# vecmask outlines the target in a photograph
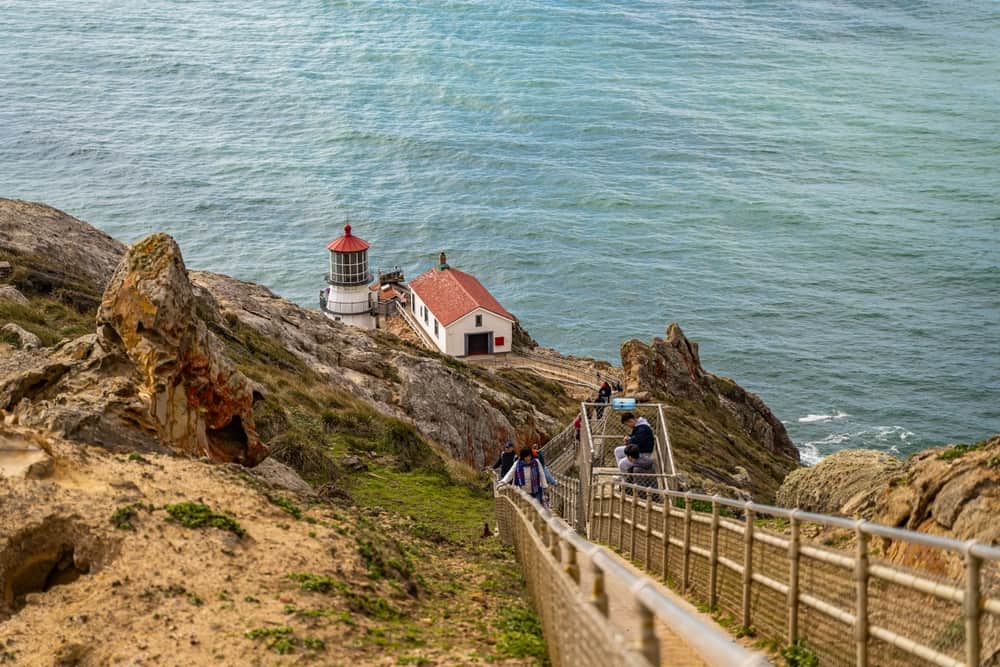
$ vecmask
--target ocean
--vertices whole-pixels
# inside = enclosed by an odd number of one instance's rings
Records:
[[[325,247],[348,220],[370,244],[375,267],[400,266],[413,278],[445,250],[452,265],[478,276],[542,345],[617,362],[620,343],[633,337],[648,341],[675,321],[700,345],[703,365],[759,394],[783,421],[808,462],[845,447],[871,447],[902,455],[930,445],[981,439],[1000,430],[1000,8],[994,1],[840,0],[503,1],[195,0],[124,3],[101,0],[0,1],[0,195],[52,204],[128,242],[160,230],[177,237],[189,266],[258,281],[305,306],[316,307],[327,259]]]

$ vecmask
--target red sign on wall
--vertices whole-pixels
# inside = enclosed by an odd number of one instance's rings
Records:
[[[498,336],[494,338],[494,345],[497,346],[502,346],[504,345],[505,337],[501,336]]]

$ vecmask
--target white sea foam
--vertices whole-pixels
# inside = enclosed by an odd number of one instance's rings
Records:
[[[819,423],[842,419],[851,416],[848,414],[836,410],[831,414],[809,414],[803,417],[798,418],[798,423]]]
[[[818,463],[823,457],[813,443],[806,443],[799,447],[801,462],[807,466],[812,466]]]

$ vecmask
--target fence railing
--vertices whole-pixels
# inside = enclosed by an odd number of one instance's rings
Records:
[[[416,317],[406,305],[400,304],[396,312],[402,316],[410,328],[427,348],[434,351],[438,351],[436,344],[427,332],[419,323]]]
[[[1000,549],[870,523],[673,490],[657,490],[655,497],[647,487],[608,480],[592,485],[589,503],[590,539],[613,546],[649,572],[659,575],[743,628],[817,656],[821,665],[912,667],[920,664],[947,667],[993,665],[1000,655]],[[889,548],[911,554],[925,566],[919,570],[896,565],[883,556]]]
[[[571,423],[565,429],[549,440],[538,450],[543,456],[550,471],[554,473],[565,473],[571,468],[575,459],[577,442],[576,437],[576,430]]]
[[[769,664],[765,658],[733,642],[730,636],[681,605],[647,576],[635,572],[607,550],[587,541],[563,521],[541,507],[522,491],[513,487],[503,486],[496,491],[496,512],[501,538],[514,547],[543,629],[552,663],[558,667],[606,667],[613,664],[631,667],[658,667],[662,664],[679,665],[707,665],[711,667],[762,667]]]

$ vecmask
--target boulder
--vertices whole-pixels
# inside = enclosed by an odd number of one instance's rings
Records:
[[[30,304],[29,300],[15,287],[8,285],[0,285],[0,301],[6,301],[26,306]]]
[[[776,501],[780,506],[796,508],[824,514],[843,514],[870,518],[876,510],[876,503],[886,483],[899,475],[903,468],[903,462],[897,458],[879,451],[858,449],[840,450],[811,467],[794,470],[787,476],[776,494]]]
[[[987,544],[1000,545],[1000,524],[995,520],[1000,511],[1000,434],[973,445],[958,445],[924,450],[910,457],[900,473],[887,484],[883,484],[877,506],[870,519],[882,524],[903,527],[928,533],[947,536],[960,541],[974,539]],[[916,545],[896,543],[887,546],[886,553],[893,560],[910,565],[923,565],[924,549]],[[959,568],[961,563],[952,563],[953,568]]]
[[[719,483],[729,486],[746,486],[758,501],[770,502],[786,474],[799,466],[799,454],[781,422],[758,396],[745,390],[730,379],[714,375],[702,367],[697,343],[686,338],[679,326],[675,323],[668,326],[666,339],[655,338],[650,345],[637,340],[627,341],[621,349],[625,393],[643,400],[664,403],[676,460],[682,469],[693,471],[692,485],[706,488]],[[730,475],[737,465],[742,467],[738,482]]]
[[[17,340],[20,348],[26,350],[34,350],[42,347],[42,341],[38,336],[24,329],[18,325],[13,323],[6,323],[0,330],[4,333],[8,334]]]
[[[139,372],[141,393],[150,397],[150,409],[161,441],[175,449],[193,456],[205,455],[214,460],[254,465],[266,458],[267,450],[258,440],[253,417],[253,386],[225,355],[219,343],[196,311],[196,301],[179,248],[172,238],[164,234],[155,234],[133,245],[119,265],[104,294],[97,317],[98,333],[103,345],[109,348],[121,347]]]

